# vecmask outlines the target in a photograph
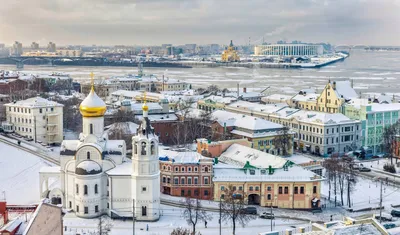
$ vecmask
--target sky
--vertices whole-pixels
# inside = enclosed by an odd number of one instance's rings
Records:
[[[400,0],[0,0],[0,43],[12,44],[15,40],[29,46],[33,41],[45,46],[50,40],[59,45],[155,45],[166,43],[177,45],[192,43],[201,44],[217,43],[228,44],[231,39],[237,44],[260,44],[263,39],[268,42],[300,40],[306,42],[327,42],[337,45],[400,45]]]

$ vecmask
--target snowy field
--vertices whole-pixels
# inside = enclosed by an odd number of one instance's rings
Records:
[[[190,228],[182,216],[182,209],[179,209],[162,205],[163,215],[158,222],[149,223],[143,222],[135,222],[135,234],[140,235],[163,235],[169,234],[176,227]],[[66,235],[71,235],[77,232],[81,234],[89,234],[96,231],[98,220],[96,219],[81,219],[72,214],[67,214],[64,218],[64,226],[67,226],[67,232],[63,233]],[[258,219],[252,221],[244,228],[238,225],[237,226],[237,234],[257,234],[261,232],[266,232],[271,231],[270,220],[256,218]],[[219,213],[211,213],[213,219],[208,222],[206,229],[203,222],[199,222],[195,229],[201,232],[202,235],[210,235],[219,234],[219,226],[218,221],[219,217]],[[309,224],[293,220],[278,219],[274,221],[274,231],[283,231],[287,229],[295,230],[301,227],[305,227],[308,232],[309,230]],[[113,228],[110,235],[131,235],[133,226],[132,221],[126,221],[112,220]],[[222,223],[222,234],[232,234],[231,224]],[[146,231],[147,224],[149,227],[149,231]]]
[[[47,162],[36,156],[8,145],[0,142],[0,192],[5,192],[6,198],[8,204],[30,204],[39,203],[40,198],[39,191],[39,172],[41,167],[52,166],[52,164]]]

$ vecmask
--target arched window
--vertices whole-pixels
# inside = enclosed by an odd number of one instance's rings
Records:
[[[98,186],[99,185],[95,184],[95,190],[94,188],[95,194],[98,194]]]
[[[137,144],[135,141],[133,144],[134,152],[134,154],[137,154]]]
[[[146,148],[146,144],[147,143],[143,142],[141,144],[141,155],[146,155],[147,153]]]
[[[88,150],[87,155],[87,159],[90,160],[90,152]]]
[[[181,184],[184,185],[185,183],[185,178],[181,178]]]
[[[84,185],[84,195],[87,195],[88,193],[88,186],[86,185]]]
[[[155,153],[155,145],[153,141],[151,143],[151,154],[154,155]]]
[[[147,216],[147,207],[146,206],[142,206],[142,216]]]
[[[205,167],[205,172],[208,172],[208,167]]]
[[[90,134],[93,134],[93,124],[90,124],[89,127],[90,130],[89,131]]]

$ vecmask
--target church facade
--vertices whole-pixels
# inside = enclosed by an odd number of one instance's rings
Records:
[[[40,172],[41,197],[47,197],[55,204],[61,204],[65,208],[74,212],[78,217],[87,218],[93,218],[106,214],[113,218],[132,218],[133,213],[138,221],[155,221],[159,219],[160,213],[160,174],[158,158],[158,139],[148,117],[148,107],[144,102],[143,109],[143,120],[137,131],[137,135],[133,137],[133,159],[126,158],[126,145],[124,140],[109,140],[107,134],[104,133],[104,114],[106,110],[106,105],[97,95],[92,87],[90,93],[80,105],[80,111],[83,117],[83,129],[78,140],[64,140],[61,145],[60,158],[60,166],[43,168]],[[59,184],[49,184],[51,178],[58,178]]]

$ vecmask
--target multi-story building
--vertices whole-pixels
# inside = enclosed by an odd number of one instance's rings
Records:
[[[225,136],[230,136],[233,138],[244,138],[251,142],[252,146],[251,147],[271,154],[280,155],[285,154],[290,156],[293,152],[293,137],[294,133],[290,132],[286,132],[288,140],[291,143],[283,147],[287,149],[284,151],[282,146],[277,146],[275,143],[276,139],[286,134],[284,132],[285,127],[283,125],[268,121],[258,117],[254,117],[221,110],[217,110],[211,114],[214,121],[212,125],[213,138],[218,139],[225,139]]]
[[[269,44],[267,45],[261,45],[255,46],[254,50],[254,54],[257,56],[285,56],[289,57],[292,56],[296,57],[307,56],[313,56],[322,55],[324,51],[323,46],[321,45],[299,44]]]
[[[97,83],[94,86],[99,97],[100,97],[105,100],[114,92],[118,90],[118,84],[101,81]],[[81,92],[85,94],[91,93],[90,92],[91,88],[91,84],[89,83],[81,83]]]
[[[35,42],[32,42],[31,47],[32,50],[39,50],[39,44]]]
[[[204,157],[200,154],[195,152],[180,152],[168,150],[160,150],[159,156],[160,164],[160,183],[161,187],[160,189],[162,193],[174,196],[189,197],[200,198],[198,199],[209,200],[213,198],[213,187],[212,183],[213,165],[213,159]]]
[[[236,46],[235,48],[231,39],[230,45],[223,51],[223,52],[221,56],[221,61],[224,62],[239,62],[240,60],[240,58],[237,52]]]
[[[10,53],[11,56],[21,56],[23,53],[22,43],[21,43],[17,41],[16,40],[12,47]]]
[[[385,103],[381,104],[377,103],[372,103],[366,99],[355,99],[343,105],[343,114],[352,119],[361,121],[361,126],[362,132],[361,136],[362,140],[362,146],[371,148],[373,154],[383,153],[382,145],[384,128],[398,122],[400,115],[400,103]]]
[[[353,99],[357,99],[359,97],[353,87],[352,81],[330,81],[330,79],[328,83],[320,94],[316,94],[312,92],[308,91],[300,91],[300,93],[292,98],[290,102],[290,106],[294,108],[309,110],[331,113],[341,113],[343,105]]]
[[[302,110],[276,105],[262,105],[241,101],[228,105],[224,110],[237,113],[261,118],[290,128],[294,132],[294,149],[313,153],[326,156],[336,153],[342,154],[348,151],[355,150],[361,146],[361,122],[357,120],[353,120],[340,113],[327,113]]]
[[[280,94],[273,94],[261,98],[261,102],[265,104],[288,104],[290,100],[293,96]]]
[[[58,56],[67,57],[81,57],[83,54],[82,50],[63,49],[58,49],[57,48],[56,53]]]
[[[208,112],[211,112],[215,110],[220,110],[225,108],[225,106],[237,100],[236,98],[230,97],[216,96],[212,95],[204,98],[197,101],[197,108]]]
[[[247,204],[264,206],[265,207],[273,207],[293,209],[315,209],[321,207],[321,185],[322,177],[314,173],[294,164],[286,159],[263,152],[238,144],[233,144],[220,155],[214,166],[214,175],[213,179],[214,191],[214,200],[219,201],[225,198],[226,189],[231,188],[237,196],[243,196]]]
[[[56,52],[56,44],[52,42],[49,42],[48,46],[47,47],[47,51],[50,52]]]
[[[60,144],[63,140],[63,105],[49,100],[38,97],[34,97],[29,99],[6,104],[6,110],[7,122],[13,126],[14,131],[22,136],[34,139],[36,141],[40,141],[47,144]]]

